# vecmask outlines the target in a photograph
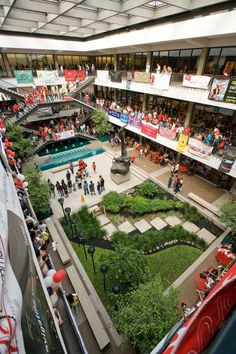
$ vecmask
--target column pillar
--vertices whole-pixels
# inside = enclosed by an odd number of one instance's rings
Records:
[[[55,70],[59,70],[59,66],[58,59],[57,55],[53,54],[53,60],[55,68]]]
[[[199,75],[203,75],[204,73],[204,71],[208,55],[209,51],[209,48],[202,48],[201,54],[198,60],[197,66],[197,70],[196,74]]]
[[[148,95],[144,93],[143,96],[142,110],[144,113],[147,109],[148,103]]]
[[[12,77],[13,75],[12,70],[11,72],[11,67],[10,67],[6,53],[2,53],[2,57],[4,65],[6,70],[7,76]]]
[[[146,72],[149,72],[147,73],[151,72],[152,62],[153,54],[154,53],[150,51],[150,52],[147,53],[146,68]]]
[[[191,122],[192,115],[194,110],[195,104],[193,102],[189,102],[187,111],[184,123],[184,127],[189,127]]]
[[[116,54],[114,54],[114,71],[117,71],[118,69],[118,55]]]

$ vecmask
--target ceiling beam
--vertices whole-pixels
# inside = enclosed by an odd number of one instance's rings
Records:
[[[168,5],[175,6],[173,7],[181,8],[185,10],[190,10],[192,5],[192,0],[177,0],[179,1],[173,0],[162,0],[162,2]]]

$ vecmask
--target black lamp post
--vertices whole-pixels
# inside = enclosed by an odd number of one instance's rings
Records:
[[[82,244],[84,252],[85,258],[87,261],[87,253],[85,247],[85,243],[86,241],[84,237],[84,233],[82,232],[80,232],[79,236],[81,244]]]
[[[104,291],[106,291],[106,282],[105,277],[108,270],[108,266],[104,264],[103,263],[100,267],[100,271],[103,275],[103,279]]]
[[[95,247],[91,246],[89,246],[88,251],[89,254],[91,255],[93,267],[94,274],[96,274],[95,264],[94,261],[94,257],[93,256],[95,252]]]
[[[73,219],[71,221],[72,226],[74,229],[74,233],[77,234],[76,221],[77,220]]]
[[[66,207],[65,209],[65,213],[67,214],[71,230],[71,235],[75,234],[74,233],[73,227],[72,224],[70,215],[71,213],[71,208],[70,207]]]
[[[119,284],[113,284],[112,289],[113,294],[116,295],[120,294],[121,290],[121,288]],[[115,309],[117,312],[118,308],[117,302],[115,302],[115,303]]]
[[[67,220],[64,207],[64,197],[63,199],[62,197],[58,199],[58,201],[60,204],[62,208],[65,220],[67,221]]]

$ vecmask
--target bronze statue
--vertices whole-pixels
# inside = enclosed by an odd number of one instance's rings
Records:
[[[121,155],[118,157],[114,157],[112,162],[111,173],[116,174],[126,175],[129,171],[130,162],[130,158],[131,157],[127,156],[127,152],[125,144],[125,138],[124,136],[125,126],[124,126],[119,130],[118,135],[121,141]]]

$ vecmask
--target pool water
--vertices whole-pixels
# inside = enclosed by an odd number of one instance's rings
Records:
[[[90,143],[88,140],[80,138],[75,138],[64,141],[56,141],[49,144],[43,149],[39,151],[38,155],[40,156],[53,155],[62,152],[67,151],[81,147],[87,145],[91,144]]]

